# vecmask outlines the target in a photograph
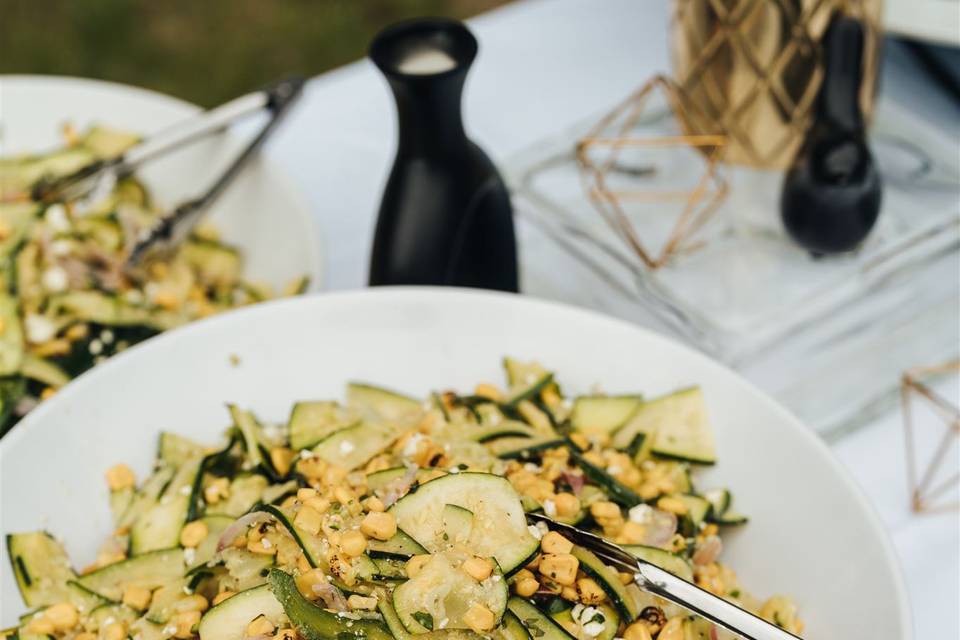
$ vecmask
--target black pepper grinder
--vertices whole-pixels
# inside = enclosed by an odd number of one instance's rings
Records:
[[[845,252],[855,249],[866,237],[874,226],[880,210],[882,190],[881,179],[866,142],[866,131],[859,100],[861,84],[864,29],[859,21],[851,17],[837,16],[832,21],[823,39],[825,74],[818,98],[814,124],[785,179],[781,202],[782,220],[790,236],[815,256]]]
[[[385,76],[395,99],[398,114],[399,142],[395,161],[384,192],[376,228],[369,281],[371,285],[424,284],[476,287],[516,292],[518,288],[517,252],[509,194],[496,168],[484,152],[466,137],[461,114],[461,97],[465,78],[478,50],[477,41],[463,23],[441,19],[419,19],[388,27],[373,40],[369,56]]]

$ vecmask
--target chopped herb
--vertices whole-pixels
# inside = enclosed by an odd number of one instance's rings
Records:
[[[535,618],[531,618],[523,620],[524,624],[527,628],[528,632],[534,637],[538,638],[544,636],[545,632],[537,625],[539,621]]]
[[[444,541],[448,541],[449,540],[449,536],[447,532],[443,532],[442,537]]]
[[[412,617],[422,626],[426,628],[431,631],[434,629],[434,623],[432,615],[428,613],[420,611],[412,613]]]
[[[741,594],[740,590],[734,590],[730,592],[730,596],[735,598],[739,598]]]

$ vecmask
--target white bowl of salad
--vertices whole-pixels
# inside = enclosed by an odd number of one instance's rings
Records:
[[[514,296],[468,291],[413,288],[373,290],[271,302],[194,323],[135,347],[86,374],[33,412],[0,443],[0,498],[7,544],[0,559],[3,627],[20,638],[46,636],[59,640],[226,640],[298,638],[580,640],[721,640],[733,636],[637,588],[558,532],[529,525],[523,512],[539,513],[588,530],[805,638],[911,637],[905,590],[889,542],[870,506],[820,441],[778,405],[722,366],[661,336],[588,312]]]
[[[33,199],[36,185],[112,157],[147,136],[196,113],[197,108],[178,100],[132,87],[81,79],[27,76],[1,76],[0,150],[0,437],[26,413],[85,370],[151,335],[214,313],[274,297],[320,286],[319,238],[313,219],[297,194],[264,158],[256,158],[215,204],[207,220],[174,254],[140,269],[128,269],[124,261],[139,237],[174,206],[205,191],[243,144],[231,135],[214,136],[153,162],[89,198],[63,198],[47,203]]]

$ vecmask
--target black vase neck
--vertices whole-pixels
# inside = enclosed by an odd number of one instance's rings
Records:
[[[862,132],[864,124],[859,101],[859,94],[862,83],[862,65],[864,38],[863,26],[858,20],[840,15],[832,21],[823,39],[824,55],[824,77],[819,97],[818,110],[818,118],[821,124],[832,128],[836,133],[855,134]]]
[[[445,156],[462,152],[468,140],[463,125],[461,102],[466,76],[477,52],[477,43],[473,35],[459,22],[437,19],[400,23],[381,32],[371,45],[370,57],[387,79],[397,105],[399,132],[398,154],[410,156]],[[440,58],[441,64],[431,71],[427,70],[412,71],[405,63],[415,56],[425,54]]]

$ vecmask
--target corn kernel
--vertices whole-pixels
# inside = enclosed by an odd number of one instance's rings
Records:
[[[62,602],[51,606],[46,609],[43,614],[44,618],[51,622],[57,631],[65,631],[74,627],[79,622],[79,614],[76,608],[73,604],[66,602]]]
[[[623,633],[623,640],[652,640],[651,635],[646,625],[643,621],[639,621],[628,626]]]
[[[52,387],[45,387],[41,392],[40,399],[44,401],[49,399],[53,397],[56,393],[56,389]]]
[[[475,632],[480,633],[491,630],[494,626],[496,620],[492,611],[483,605],[478,603],[474,603],[463,616],[464,623]]]
[[[202,612],[206,611],[209,606],[207,599],[203,596],[199,594],[193,594],[180,599],[174,603],[173,608],[176,612],[180,613],[193,611]]]
[[[96,634],[89,632],[83,632],[74,636],[74,640],[97,640]]]
[[[646,537],[646,528],[644,525],[628,520],[624,524],[618,536],[617,542],[625,544],[638,544],[643,542]]]
[[[236,592],[228,590],[226,590],[219,593],[213,598],[212,603],[213,606],[216,606],[223,602],[232,596],[236,594]]]
[[[202,521],[196,520],[186,524],[180,532],[180,542],[183,547],[190,548],[195,548],[206,538],[209,532],[207,525]]]
[[[516,581],[514,584],[514,592],[519,596],[525,598],[532,596],[540,587],[539,583],[536,579],[530,578],[524,578]]]
[[[204,499],[207,504],[211,505],[215,504],[228,497],[230,492],[230,484],[228,478],[218,478],[210,482],[210,483],[204,490]]]
[[[579,600],[585,604],[599,604],[605,599],[606,594],[596,581],[591,578],[581,578],[576,581],[576,587],[579,594]]]
[[[487,383],[480,383],[475,388],[474,395],[489,399],[497,402],[503,397],[499,389],[494,385]]]
[[[142,611],[148,608],[152,595],[151,590],[138,586],[130,586],[123,591],[122,603],[138,611]]]
[[[558,515],[562,517],[567,517],[576,515],[580,510],[581,506],[580,501],[574,494],[566,492],[561,492],[554,497],[554,501]]]
[[[351,594],[347,600],[348,606],[352,609],[372,610],[377,608],[377,597],[367,597],[356,594]]]
[[[291,628],[282,628],[277,631],[272,640],[297,640],[297,635],[295,630]]]
[[[326,579],[323,572],[319,569],[311,569],[295,577],[295,582],[300,593],[305,597],[312,600],[316,600],[319,596],[313,591],[313,586],[325,583]]]
[[[573,548],[573,543],[568,540],[560,534],[554,531],[550,531],[543,536],[541,543],[541,549],[543,553],[552,554],[569,554]]]
[[[357,557],[364,553],[367,545],[367,540],[363,533],[357,530],[348,530],[341,535],[340,547],[344,554],[353,557]]]
[[[591,446],[588,440],[581,432],[575,432],[570,434],[570,440],[581,450],[586,450]]]
[[[299,528],[314,536],[318,535],[321,528],[322,520],[322,515],[309,506],[304,505],[299,509],[293,523]]]
[[[360,527],[360,531],[369,537],[384,541],[393,537],[397,532],[397,525],[396,520],[393,514],[384,512],[373,512],[367,514],[362,521]]]
[[[493,563],[488,559],[477,557],[470,557],[461,565],[464,572],[478,582],[485,580],[493,573]]]
[[[25,629],[28,633],[38,635],[52,635],[55,631],[54,624],[48,619],[47,619],[41,615],[32,619],[25,627]]]
[[[334,488],[333,496],[335,501],[343,505],[346,505],[356,497],[352,491],[346,487],[342,486],[338,486]]]
[[[257,530],[253,528],[248,534],[248,539],[246,547],[248,551],[256,554],[265,555],[275,555],[277,552],[277,548],[268,538],[264,537],[257,538],[251,534]]]
[[[295,454],[291,449],[284,447],[274,447],[269,453],[270,461],[276,471],[282,476],[286,476],[290,471]]]
[[[103,628],[102,633],[104,640],[126,640],[127,632],[125,624],[121,622],[114,622],[107,625]],[[195,612],[197,622],[199,622],[199,612]],[[183,637],[187,638],[191,635],[183,636]]]
[[[363,501],[363,505],[367,510],[369,512],[384,512],[386,508],[382,501],[378,497],[374,496],[370,496]]]
[[[406,562],[405,569],[408,577],[413,577],[418,574],[423,567],[430,561],[430,555],[422,554],[413,556]]]
[[[303,501],[303,505],[312,509],[321,514],[325,513],[330,507],[331,503],[328,499],[318,496],[314,496]]]
[[[683,618],[677,617],[669,620],[660,631],[657,637],[657,640],[684,640]]]
[[[665,496],[658,499],[656,508],[673,513],[680,516],[687,514],[688,510],[687,506],[683,501],[678,498],[670,496]]]
[[[133,488],[135,485],[135,477],[134,473],[130,467],[124,464],[117,464],[106,471],[106,477],[108,485],[111,490],[116,491],[128,488]]]
[[[594,518],[618,518],[622,517],[619,506],[612,502],[605,501],[594,502],[590,507],[590,511]]]
[[[577,571],[579,567],[579,561],[573,555],[567,554],[545,554],[542,559],[538,568],[540,574],[548,577],[563,586],[573,586],[575,582]]]
[[[296,494],[296,498],[302,502],[307,500],[311,498],[317,497],[318,493],[317,493],[316,489],[310,488],[299,488]]]
[[[263,615],[260,615],[248,624],[246,628],[246,637],[252,637],[270,635],[275,631],[275,625]]]

